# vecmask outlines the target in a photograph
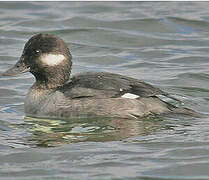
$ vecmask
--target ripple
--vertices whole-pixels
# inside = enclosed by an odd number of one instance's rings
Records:
[[[189,27],[192,32],[192,30],[195,31],[193,30],[199,31],[208,32],[209,26],[209,22],[201,20],[186,19],[182,18],[173,17],[169,17],[170,20],[175,23],[182,26],[182,28],[187,28],[188,31]]]
[[[174,33],[175,31],[171,28],[161,22],[161,19],[148,18],[144,19],[133,19],[114,21],[105,21],[87,18],[73,17],[75,18],[68,19],[63,21],[63,22],[65,25],[69,25],[75,27],[81,27],[86,28],[84,27],[103,28],[109,28],[117,30],[127,30],[137,32],[141,31],[148,32],[153,32],[153,28],[152,30],[150,27],[151,26],[155,28],[154,30],[156,32],[165,33]]]

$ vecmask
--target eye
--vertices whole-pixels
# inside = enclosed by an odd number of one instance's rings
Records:
[[[38,49],[34,51],[34,53],[35,55],[39,55],[41,52],[42,51]]]

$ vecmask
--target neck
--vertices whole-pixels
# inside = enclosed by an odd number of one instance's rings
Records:
[[[36,77],[36,81],[34,85],[33,86],[34,88],[47,89],[52,89],[62,86],[68,81],[69,81],[70,77],[68,73],[63,76],[63,73],[61,77],[60,75],[54,76],[53,74],[52,78],[48,73],[47,78],[40,78],[40,76],[38,77]]]

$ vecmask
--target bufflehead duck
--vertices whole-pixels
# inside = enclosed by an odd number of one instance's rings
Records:
[[[60,118],[85,117],[110,117],[131,118],[135,118],[147,116],[151,114],[156,114],[179,113],[190,115],[196,115],[195,111],[185,108],[179,108],[162,100],[156,96],[161,95],[170,97],[169,94],[151,85],[139,80],[121,75],[104,72],[89,72],[83,73],[70,77],[72,62],[72,57],[68,48],[64,41],[55,35],[47,34],[38,34],[29,39],[29,40],[25,45],[21,58],[14,66],[14,67],[6,71],[3,75],[14,75],[26,72],[31,72],[35,77],[36,81],[30,89],[26,97],[24,105],[26,115],[35,117]]]

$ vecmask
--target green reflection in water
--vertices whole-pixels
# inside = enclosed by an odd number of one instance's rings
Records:
[[[140,119],[132,120],[134,119],[122,119],[116,118],[112,119],[108,118],[89,118],[64,120],[54,119],[41,119],[37,118],[26,117],[25,122],[29,131],[30,131],[32,135],[26,139],[32,146],[39,147],[52,147],[61,145],[66,143],[70,143],[90,141],[98,142],[113,141],[118,141],[122,140],[126,138],[133,137],[139,135],[147,135],[160,128],[160,122],[163,118],[156,117],[152,117]]]

